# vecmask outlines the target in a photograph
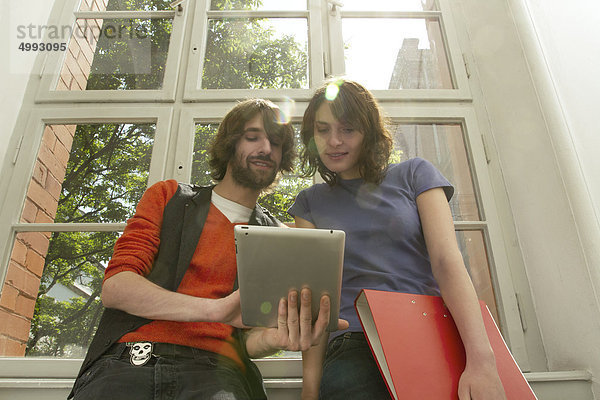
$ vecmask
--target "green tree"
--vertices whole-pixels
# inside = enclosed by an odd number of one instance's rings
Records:
[[[105,19],[102,24],[90,73],[87,83],[86,90],[149,90],[162,88],[172,28],[172,19],[151,19],[147,20],[133,19]]]
[[[209,22],[202,78],[202,89],[231,89],[302,88],[308,85],[308,60],[306,44],[300,44],[292,35],[282,35],[278,37],[273,25],[268,18],[230,18],[226,19],[211,19]],[[212,0],[210,10],[251,10],[259,8],[263,2],[259,0]]]
[[[211,0],[211,10],[250,10],[259,8],[262,4],[262,0]]]
[[[133,214],[136,204],[146,187],[154,132],[154,124],[125,125],[111,124],[96,124],[77,126],[54,222],[75,223],[102,223],[121,222]],[[104,269],[112,253],[113,246],[118,236],[118,232],[53,232],[46,259],[26,353],[30,355],[81,356],[75,349],[88,347],[102,309],[99,298]],[[61,288],[82,292],[82,296],[57,301],[51,291],[57,292]],[[74,347],[74,354],[69,354],[69,346]]]
[[[214,183],[210,175],[209,156],[208,152],[210,144],[217,132],[219,124],[197,124],[195,131],[194,147],[191,178],[191,183],[204,186],[210,185]]]
[[[269,211],[270,213],[283,222],[289,223],[293,222],[293,218],[286,211],[294,202],[296,195],[303,189],[308,187],[312,184],[312,180],[298,177],[294,175],[286,176],[284,175],[273,191],[266,193],[259,198],[259,204]]]
[[[145,11],[168,10],[172,9],[170,5],[170,0],[110,0],[107,6],[106,11]]]
[[[209,25],[202,83],[202,87],[206,89],[234,89],[245,88],[254,89],[277,88],[298,88],[307,87],[307,49],[300,45],[291,35],[283,35],[279,38],[275,38],[275,30],[270,24],[268,19],[228,19],[226,20],[210,20]]]

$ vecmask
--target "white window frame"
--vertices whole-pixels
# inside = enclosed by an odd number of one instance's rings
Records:
[[[24,392],[29,394],[36,393],[53,398],[61,398],[60,393],[69,394],[81,365],[82,360],[76,359],[30,358],[22,358],[8,357],[0,359],[0,392],[4,393],[4,389],[18,390],[21,395],[20,398],[24,398]],[[264,382],[267,389],[294,389],[298,394],[302,384],[301,378],[302,374],[302,359],[262,359],[254,360],[264,378]],[[297,398],[294,392],[282,397],[288,399]]]
[[[44,130],[47,125],[91,124],[96,123],[156,123],[148,181],[148,186],[164,178],[167,158],[167,147],[170,140],[171,110],[167,107],[152,105],[140,108],[133,105],[113,106],[101,108],[86,105],[75,109],[66,106],[58,108],[54,107],[42,108],[33,112],[29,119],[20,142],[20,151],[13,164],[2,183],[11,188],[4,198],[0,211],[0,220],[3,225],[11,228],[0,230],[0,243],[3,247],[0,262],[0,282],[4,282],[15,237],[18,232],[29,231],[43,232],[64,231],[120,231],[124,225],[116,224],[92,224],[20,223],[21,212],[36,161]]]
[[[207,24],[209,19],[227,17],[236,18],[307,18],[309,33],[309,82],[310,88],[318,87],[327,76],[343,76],[345,72],[342,39],[342,18],[432,18],[438,20],[443,37],[450,75],[456,89],[414,89],[372,90],[373,94],[381,101],[472,101],[467,74],[455,29],[450,18],[445,17],[449,11],[446,0],[437,0],[439,11],[385,12],[369,11],[346,11],[341,7],[335,6],[327,0],[308,0],[308,11],[250,11],[244,10],[212,11],[208,9],[210,3],[199,0],[196,4],[193,28],[183,100],[187,102],[224,101],[234,98],[243,98],[251,95],[277,100],[291,98],[297,101],[310,100],[312,89],[200,89],[200,80],[206,45]]]
[[[21,210],[36,159],[44,126],[50,124],[153,122],[157,124],[148,184],[171,177],[181,181],[190,179],[195,124],[199,122],[219,122],[238,100],[252,96],[269,98],[277,102],[289,98],[297,101],[292,121],[300,121],[313,89],[321,84],[326,74],[341,75],[344,69],[339,56],[329,54],[331,37],[336,29],[341,33],[341,17],[421,17],[425,15],[439,18],[442,32],[445,36],[450,69],[456,89],[374,90],[374,94],[394,122],[462,123],[482,221],[455,222],[456,230],[480,230],[484,233],[501,325],[514,356],[523,370],[530,369],[507,254],[507,245],[502,234],[483,144],[470,90],[470,85],[447,0],[438,0],[439,12],[386,13],[339,11],[331,16],[327,0],[308,0],[308,9],[304,11],[281,12],[271,11],[234,12],[208,11],[208,0],[189,0],[182,4],[184,11],[150,12],[153,16],[173,14],[173,25],[163,89],[144,91],[51,91],[62,67],[61,55],[55,53],[38,56],[39,75],[31,78],[39,86],[35,94],[24,100],[29,103],[22,113],[31,112],[26,123],[16,129],[20,151],[12,165],[4,170],[0,180],[1,186],[12,188],[1,200],[0,225],[11,227],[0,230],[0,284],[4,280],[16,232],[31,229],[38,231],[72,230],[76,231],[123,230],[123,224],[70,224],[64,227],[54,224],[19,224]],[[271,17],[308,18],[309,39],[309,75],[310,89],[264,90],[231,89],[225,90],[197,89],[204,53],[206,24],[209,18],[220,13],[250,17]],[[0,377],[47,377],[73,379],[82,360],[23,358],[0,358]],[[266,379],[279,378],[296,379],[301,376],[301,359],[269,359],[256,361]],[[55,8],[62,6],[54,23],[74,23],[76,16],[88,16],[74,11],[79,0],[56,0]],[[126,12],[128,16],[140,17],[141,12]],[[179,70],[185,79],[178,79]],[[160,106],[149,102],[164,102]],[[131,103],[117,106],[113,103]]]
[[[370,90],[380,102],[391,101],[417,102],[430,100],[435,101],[460,102],[472,100],[467,73],[464,67],[464,62],[459,45],[455,27],[449,17],[450,9],[446,0],[437,0],[438,11],[384,11],[346,11],[343,7],[335,6],[330,3],[328,7],[327,18],[329,22],[329,47],[333,49],[331,53],[331,69],[330,74],[334,76],[343,76],[345,71],[343,46],[337,44],[342,42],[342,19],[347,18],[403,18],[418,19],[427,18],[439,20],[442,37],[444,42],[448,65],[452,81],[456,88],[452,89],[402,89]]]
[[[73,11],[78,9],[80,0],[65,0],[64,9],[55,23],[57,27],[68,25],[75,27],[77,19],[86,18],[107,19],[116,18],[153,19],[172,19],[172,28],[162,88],[155,90],[85,90],[79,91],[55,90],[68,50],[61,52],[46,52],[42,66],[40,73],[40,83],[35,101],[39,103],[80,102],[131,102],[135,101],[158,102],[174,102],[177,78],[179,70],[178,65],[181,55],[188,6],[178,10],[150,11]]]
[[[309,100],[312,95],[312,87],[318,86],[323,80],[324,72],[322,60],[323,51],[321,27],[321,9],[320,2],[313,0],[308,0],[309,4],[307,10],[289,11],[261,10],[254,11],[248,10],[234,10],[220,11],[210,10],[210,1],[198,0],[196,4],[194,17],[195,21],[191,35],[191,43],[183,98],[184,102],[195,102],[226,101],[230,99],[246,98],[250,96],[267,98],[275,101],[290,98],[297,100]],[[200,85],[206,47],[206,40],[208,25],[208,20],[215,18],[295,18],[307,20],[308,38],[308,71],[309,89],[201,89]]]
[[[393,123],[402,123],[406,124],[425,123],[443,124],[447,123],[458,124],[462,126],[463,136],[472,176],[477,203],[480,214],[480,221],[454,221],[455,231],[468,231],[473,230],[482,232],[486,249],[488,254],[488,260],[500,321],[496,321],[501,327],[513,355],[522,370],[530,370],[529,357],[527,353],[517,300],[512,279],[511,270],[506,252],[506,246],[499,222],[498,208],[492,187],[482,136],[478,127],[478,123],[475,111],[470,104],[459,105],[449,104],[430,103],[418,105],[384,102],[383,107]]]

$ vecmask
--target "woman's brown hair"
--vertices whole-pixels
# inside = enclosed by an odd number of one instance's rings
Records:
[[[338,120],[348,124],[359,131],[364,135],[361,152],[358,160],[360,176],[367,182],[377,184],[383,180],[393,145],[393,141],[390,133],[386,126],[386,120],[376,100],[368,90],[356,82],[348,80],[338,79],[328,81],[315,92],[304,114],[301,130],[301,137],[304,144],[304,148],[301,154],[301,168],[305,177],[313,176],[317,170],[322,178],[330,185],[334,185],[337,179],[337,174],[326,168],[319,156],[314,139],[315,119],[316,113],[320,106],[326,102],[330,106],[333,116]],[[337,87],[338,91],[334,98],[331,92],[335,93]]]
[[[210,158],[209,163],[211,170],[211,177],[218,182],[224,178],[228,163],[235,154],[237,142],[243,134],[244,125],[258,114],[262,115],[264,127],[269,138],[276,138],[281,142],[282,150],[282,158],[279,170],[289,172],[293,170],[293,162],[296,156],[294,141],[294,132],[291,123],[283,123],[281,112],[278,106],[268,100],[260,99],[250,99],[238,103],[224,118],[219,127],[215,138],[209,150]]]

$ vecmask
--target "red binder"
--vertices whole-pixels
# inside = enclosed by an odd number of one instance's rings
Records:
[[[457,329],[453,320],[440,297],[408,294],[364,289],[354,303],[372,351],[376,359],[384,379],[393,398],[428,400],[458,400],[458,382],[465,365],[465,351]],[[536,397],[509,351],[485,303],[480,302],[486,330],[495,355],[498,371],[508,400],[535,400]]]

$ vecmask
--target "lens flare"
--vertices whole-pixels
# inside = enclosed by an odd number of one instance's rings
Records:
[[[270,302],[266,301],[261,304],[260,309],[263,314],[268,314],[270,313],[272,309],[272,305]]]
[[[325,94],[325,98],[330,101],[333,101],[337,96],[339,92],[339,86],[335,83],[331,83],[326,87]]]
[[[279,117],[277,123],[284,125],[289,123],[295,110],[295,100],[285,97],[282,103],[279,104],[279,110],[280,108]]]

